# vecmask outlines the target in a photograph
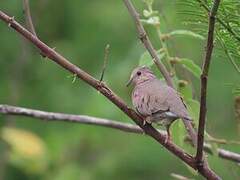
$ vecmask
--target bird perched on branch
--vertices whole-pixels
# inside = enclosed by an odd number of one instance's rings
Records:
[[[149,68],[144,66],[145,67],[138,67],[133,70],[129,81],[127,85],[133,84],[134,88],[132,94],[132,102],[137,112],[145,118],[144,126],[146,122],[150,124],[155,123],[165,126],[168,134],[167,141],[170,140],[170,131],[169,129],[172,122],[179,118],[186,120],[191,120],[191,119],[188,113],[185,105],[181,97],[177,91],[171,87],[167,85],[162,81],[157,78]]]

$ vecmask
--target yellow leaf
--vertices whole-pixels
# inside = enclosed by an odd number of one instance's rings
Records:
[[[1,135],[2,139],[9,145],[10,149],[10,162],[14,165],[28,172],[33,173],[40,172],[44,170],[47,166],[47,155],[46,146],[44,142],[41,138],[31,132],[25,130],[21,130],[16,128],[12,128],[4,127],[6,128],[2,128]]]

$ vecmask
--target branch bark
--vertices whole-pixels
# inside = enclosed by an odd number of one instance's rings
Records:
[[[160,133],[154,128],[150,124],[143,125],[143,118],[140,116],[133,110],[126,105],[123,100],[119,97],[107,86],[103,83],[97,80],[87,73],[75,65],[71,63],[65,58],[54,50],[41,41],[34,35],[28,31],[18,23],[13,19],[15,18],[10,17],[1,11],[0,12],[0,19],[6,23],[12,28],[28,40],[34,45],[41,50],[44,55],[58,64],[65,69],[72,73],[77,75],[81,79],[101,93],[119,108],[144,130],[144,132],[150,136],[187,164],[192,168],[197,169],[196,162],[195,164],[195,159],[173,143],[169,141],[166,144],[166,137],[164,134]],[[204,168],[198,169],[200,174],[209,179],[220,179],[211,169],[206,166],[202,167]]]
[[[209,15],[208,35],[207,43],[207,47],[205,57],[205,59],[203,63],[201,78],[201,90],[200,109],[199,121],[198,132],[198,140],[196,157],[196,161],[198,164],[199,168],[202,168],[203,164],[202,162],[203,160],[203,154],[204,136],[205,126],[207,107],[206,103],[207,89],[207,81],[208,75],[211,59],[213,48],[213,42],[215,25],[215,21],[217,12],[220,2],[220,0],[214,0],[212,8]]]
[[[123,123],[111,120],[83,115],[79,115],[67,114],[63,113],[49,112],[37,110],[26,108],[7,105],[0,105],[0,114],[20,116],[24,116],[36,118],[48,121],[60,121],[73,122],[77,123],[95,125],[100,126],[107,127],[120,130],[124,132],[128,132],[140,134],[144,134],[144,131],[139,127],[135,125],[127,123]],[[161,133],[166,134],[163,130]]]
[[[144,131],[138,126],[128,123],[124,123],[112,120],[111,120],[100,118],[90,116],[80,115],[67,114],[63,113],[49,112],[37,110],[26,108],[0,104],[0,114],[8,115],[21,116],[36,118],[46,121],[60,121],[76,123],[93,125],[105,127],[114,129],[119,130],[125,132],[139,134],[144,134]],[[236,153],[223,149],[217,148],[218,156],[224,159],[240,163],[240,154]],[[204,150],[209,153],[213,154],[211,145],[209,144],[204,144]],[[167,132],[162,130],[158,130],[159,132],[163,134],[167,134]]]

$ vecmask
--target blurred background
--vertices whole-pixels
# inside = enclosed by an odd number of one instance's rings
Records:
[[[101,127],[62,122],[49,122],[25,117],[0,115],[0,179],[33,179],[60,180],[67,179],[71,180],[80,179],[86,180],[103,179],[173,179],[170,174],[175,173],[196,179],[201,179],[199,175],[195,175],[182,162],[153,140],[147,136],[124,133],[116,130]],[[109,60],[105,74],[104,81],[121,97],[131,106],[130,96],[132,88],[126,88],[125,85],[133,68],[138,65],[140,57],[145,51],[137,36],[134,24],[122,1],[100,0],[87,1],[81,0],[39,0],[30,2],[33,20],[37,34],[41,40],[58,51],[72,62],[96,78],[100,78],[103,62],[105,45],[110,44]],[[78,79],[73,83],[69,73],[51,61],[39,55],[39,51],[11,29],[4,23],[0,21],[0,103],[26,107],[48,111],[87,115],[111,119],[123,122],[133,122],[110,102],[95,90]],[[238,123],[234,114],[234,96],[232,92],[233,86],[240,84],[239,74],[235,70],[227,58],[221,58],[213,56],[209,77],[208,98],[207,130],[212,136],[229,140],[239,140]],[[193,59],[196,64],[201,65],[204,53],[205,41],[190,37],[180,36],[171,40],[169,46],[171,53],[177,56]],[[176,1],[155,0],[154,8],[160,12],[161,16],[160,20],[162,32],[168,32],[175,29],[187,29],[191,28],[183,24],[181,18],[177,13]],[[235,163],[221,159],[216,156],[209,156],[210,166],[224,179],[240,179],[240,167]],[[25,24],[22,4],[20,0],[1,1],[1,10],[14,17],[21,24]],[[156,33],[151,27],[146,27],[156,48],[160,47]],[[191,77],[194,88],[195,98],[199,100],[199,79]],[[234,152],[240,152],[240,146],[235,144],[218,145]],[[133,1],[141,13],[145,4],[141,1]]]

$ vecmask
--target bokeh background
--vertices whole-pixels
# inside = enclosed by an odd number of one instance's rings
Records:
[[[81,179],[85,180],[100,179],[173,179],[169,174],[177,173],[200,180],[201,176],[195,176],[179,159],[175,157],[157,143],[147,136],[124,133],[116,130],[93,126],[62,122],[48,122],[24,117],[8,116],[0,115],[0,179],[23,179],[70,180]],[[80,67],[95,77],[100,77],[104,56],[105,45],[110,44],[110,54],[104,81],[131,106],[130,98],[131,88],[126,88],[125,84],[133,68],[137,66],[141,54],[145,51],[136,34],[135,27],[122,1],[102,0],[93,0],[89,1],[79,0],[39,0],[30,2],[33,19],[38,37]],[[28,107],[48,111],[88,115],[111,119],[123,122],[133,122],[110,102],[96,91],[80,80],[73,83],[70,74],[51,61],[40,56],[39,51],[2,22],[0,24],[0,103]],[[237,121],[234,115],[234,97],[232,93],[233,86],[240,83],[239,76],[227,58],[213,57],[209,76],[208,99],[208,115],[207,130],[212,136],[229,140],[239,140],[239,135],[237,129]],[[171,52],[177,56],[194,59],[195,63],[200,65],[204,52],[204,42],[190,37],[177,37],[170,42]],[[176,29],[190,29],[185,26],[177,13],[177,6],[174,0],[166,1],[156,0],[154,6],[162,15],[161,23],[162,31],[166,32]],[[209,156],[210,166],[224,179],[240,179],[240,167],[235,163],[220,159],[215,156]],[[0,9],[12,16],[20,23],[24,25],[24,16],[21,0],[1,0]],[[240,145],[219,145],[234,152],[240,152]],[[151,28],[147,28],[155,46],[159,49],[159,43],[155,40],[156,34]],[[199,99],[199,80],[192,78],[195,89],[196,99]],[[144,7],[143,1],[133,1],[140,12]]]

